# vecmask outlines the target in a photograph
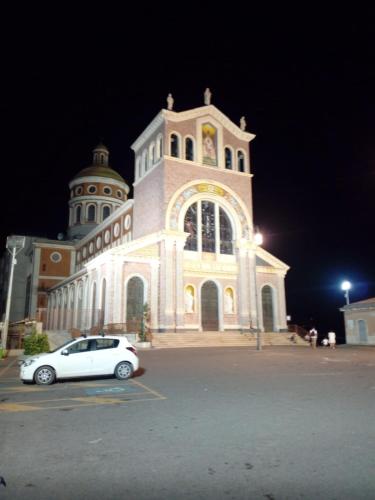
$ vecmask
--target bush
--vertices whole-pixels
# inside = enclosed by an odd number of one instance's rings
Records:
[[[148,326],[150,311],[149,307],[147,303],[145,303],[143,307],[142,318],[140,328],[140,330],[138,334],[141,342],[146,342],[151,340],[150,338],[150,334]]]
[[[45,352],[49,352],[50,348],[47,334],[38,334],[34,328],[31,335],[25,336],[24,341],[24,354],[27,355],[37,354]]]

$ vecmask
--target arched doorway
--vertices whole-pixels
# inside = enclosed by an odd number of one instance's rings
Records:
[[[126,326],[127,332],[138,332],[140,329],[142,318],[143,313],[144,297],[144,287],[142,279],[138,277],[133,277],[128,281],[127,288],[127,297],[126,320]]]
[[[274,320],[273,292],[271,286],[267,285],[262,288],[262,302],[263,322],[264,332],[270,332],[275,331]]]
[[[218,305],[218,290],[216,284],[212,281],[208,281],[202,286],[201,295],[201,305],[202,327],[203,331],[219,331]]]

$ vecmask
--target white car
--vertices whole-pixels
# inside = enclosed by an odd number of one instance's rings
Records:
[[[103,375],[115,375],[117,379],[124,380],[130,378],[139,367],[139,361],[135,347],[130,344],[126,337],[98,335],[100,336],[84,336],[68,342],[51,352],[29,356],[20,363],[20,379],[24,382],[34,382],[41,385],[48,385],[53,383],[56,379]]]

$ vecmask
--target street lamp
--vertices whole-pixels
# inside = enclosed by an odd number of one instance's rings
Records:
[[[346,303],[348,306],[350,302],[349,299],[349,291],[351,288],[351,283],[348,281],[343,281],[341,285],[341,289],[344,291],[344,295],[346,299]]]
[[[25,236],[9,236],[7,238],[6,247],[11,255],[11,264],[6,305],[5,317],[2,332],[2,349],[6,351],[7,343],[7,337],[8,333],[9,319],[11,300],[13,281],[14,267],[17,262],[15,257],[25,246]]]
[[[256,315],[257,337],[257,342],[256,347],[257,351],[261,351],[262,349],[261,337],[260,330],[259,322],[258,301],[257,284],[256,261],[256,253],[255,251],[254,267],[254,271],[255,291]],[[254,242],[256,247],[260,246],[263,242],[263,236],[259,231],[259,229],[257,229],[255,234],[254,235]]]

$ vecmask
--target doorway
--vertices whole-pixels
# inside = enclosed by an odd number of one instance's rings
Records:
[[[262,288],[262,302],[263,322],[264,332],[271,332],[275,331],[274,320],[273,292],[271,286],[267,285]]]
[[[218,290],[216,284],[212,281],[208,281],[202,286],[201,293],[201,304],[202,326],[203,331],[219,331],[218,304]]]

